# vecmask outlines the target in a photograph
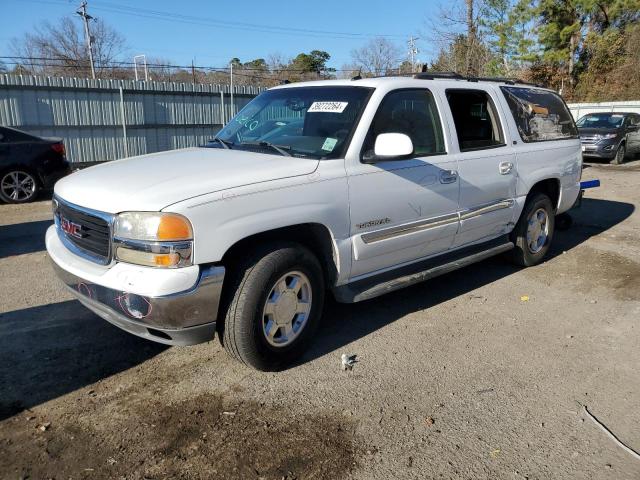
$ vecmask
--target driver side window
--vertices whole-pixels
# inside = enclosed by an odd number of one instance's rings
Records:
[[[443,134],[440,119],[434,99],[430,91],[425,89],[404,89],[390,92],[383,100],[374,118],[364,143],[363,150],[363,156],[372,155],[377,136],[384,133],[402,133],[410,137],[414,146],[414,152],[416,157],[440,154],[446,153]]]

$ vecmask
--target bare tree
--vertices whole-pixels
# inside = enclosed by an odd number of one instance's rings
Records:
[[[487,51],[479,31],[482,0],[455,0],[445,7],[441,6],[438,14],[431,17],[427,22],[428,32],[425,36],[439,47],[440,52],[438,61],[440,65],[448,63],[455,67],[455,71],[461,74],[475,76],[482,74],[488,61]],[[460,63],[460,58],[464,58],[464,63]],[[445,57],[447,56],[451,57],[448,61]]]
[[[11,49],[15,56],[21,57],[20,61],[22,66],[34,74],[88,76],[90,72],[89,58],[83,30],[80,23],[68,17],[64,17],[57,23],[44,22],[31,33],[26,33],[23,37],[13,39],[11,43]],[[125,40],[118,32],[100,20],[91,24],[91,32],[93,39],[93,53],[95,61],[96,75],[104,77],[110,77],[114,70],[114,62],[125,49]]]
[[[356,69],[361,69],[363,75],[383,75],[392,71],[397,68],[402,56],[400,48],[395,44],[383,37],[377,37],[372,39],[364,46],[351,52],[352,62],[352,68]]]

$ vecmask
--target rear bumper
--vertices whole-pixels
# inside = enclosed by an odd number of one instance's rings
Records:
[[[47,233],[47,248],[53,264],[54,271],[70,292],[85,306],[102,318],[132,334],[161,343],[172,345],[191,345],[211,340],[215,337],[216,322],[225,272],[224,267],[213,265],[200,267],[195,284],[184,290],[156,295],[130,291],[124,274],[122,285],[105,285],[104,276],[97,276],[89,268],[100,268],[106,271],[116,267],[100,267],[93,265],[87,265],[86,276],[79,272],[79,265],[89,262],[63,250],[55,231],[50,229]],[[155,268],[151,275],[162,275],[162,283],[165,287],[172,282],[172,278],[167,278],[167,274],[181,275],[180,269],[175,269],[171,272]]]
[[[52,189],[56,182],[62,178],[70,174],[72,170],[69,163],[66,159],[60,161],[55,167],[51,167],[44,171],[40,173],[43,189]]]

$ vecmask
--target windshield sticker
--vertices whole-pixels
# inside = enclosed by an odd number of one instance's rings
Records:
[[[322,112],[327,113],[342,113],[348,105],[348,102],[326,101],[319,102],[313,102],[309,108],[307,112],[310,113],[318,113]]]
[[[322,150],[330,152],[334,149],[336,145],[338,140],[335,138],[328,137],[325,141],[321,148],[322,148]]]

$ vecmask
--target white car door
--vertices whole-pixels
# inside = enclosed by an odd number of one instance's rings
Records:
[[[459,184],[456,161],[447,155],[441,119],[432,93],[426,88],[392,90],[383,99],[373,120],[363,146],[361,162],[347,163],[353,252],[351,277],[357,277],[413,261],[448,250],[451,246],[458,227],[458,206]],[[376,137],[382,133],[404,133],[410,137],[414,145],[414,154],[411,158],[377,162],[370,160]]]
[[[507,144],[506,120],[498,102],[492,96],[496,94],[493,90],[462,87],[444,90],[452,122],[451,128],[455,130],[458,142],[456,156],[460,182],[460,227],[454,243],[454,248],[495,238],[510,231],[514,215],[517,177],[514,147]]]

